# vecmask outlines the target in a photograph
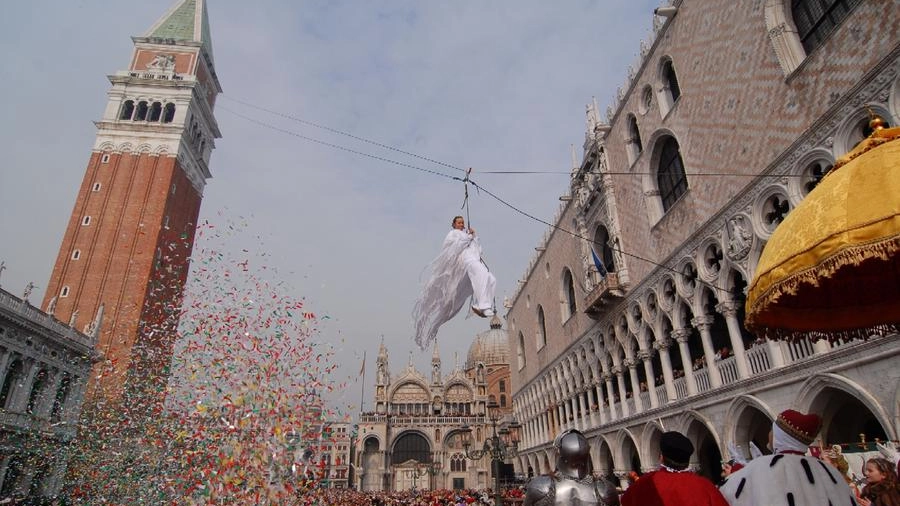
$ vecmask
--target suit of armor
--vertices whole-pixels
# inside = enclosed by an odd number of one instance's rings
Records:
[[[583,434],[575,429],[562,432],[556,439],[554,445],[557,451],[556,471],[552,474],[535,477],[527,484],[524,506],[619,506],[618,494],[613,484],[601,478],[595,478],[590,472],[590,446]]]

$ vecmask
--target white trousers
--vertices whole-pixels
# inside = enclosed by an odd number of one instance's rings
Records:
[[[473,289],[473,297],[474,301],[473,306],[480,311],[493,308],[493,304],[496,282],[496,278],[487,268],[484,263],[479,260],[477,261],[468,261],[466,267],[468,276]]]

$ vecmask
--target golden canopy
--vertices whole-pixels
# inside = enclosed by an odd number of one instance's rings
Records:
[[[874,130],[873,134],[836,162],[834,167],[777,228],[764,248],[748,292],[745,326],[751,331],[771,339],[809,338],[814,339],[867,338],[871,335],[900,331],[900,177],[900,128],[884,128],[880,118],[874,118],[870,124]]]

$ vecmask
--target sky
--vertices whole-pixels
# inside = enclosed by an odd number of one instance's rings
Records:
[[[334,346],[338,377],[349,384],[332,399],[337,408],[358,409],[363,382],[357,376],[366,353],[365,409],[370,410],[375,357],[382,337],[390,355],[390,370],[398,374],[410,360],[427,375],[432,352],[419,350],[413,342],[410,313],[430,260],[437,254],[454,214],[464,214],[462,182],[304,140],[299,135],[455,177],[471,166],[473,180],[511,204],[546,221],[552,220],[568,187],[572,144],[581,158],[585,127],[585,106],[594,96],[604,112],[638,54],[640,39],[650,40],[654,0],[600,0],[392,1],[208,0],[215,66],[223,89],[215,111],[222,134],[212,155],[200,219],[220,224],[229,219],[242,226],[250,247],[262,252],[285,286],[323,319],[320,338]],[[0,260],[5,261],[0,286],[19,296],[29,281],[37,285],[30,300],[41,301],[83,175],[109,88],[108,75],[127,68],[133,47],[131,36],[142,36],[173,3],[169,0],[32,0],[5,5],[0,25],[0,48],[5,56],[0,83],[6,115],[0,126],[0,202]],[[485,260],[497,278],[497,304],[512,296],[547,227],[513,211],[484,193],[469,192],[469,214],[485,252]],[[462,365],[475,334],[488,329],[488,320],[460,315],[440,329],[438,344],[445,374],[453,368],[455,354]],[[447,167],[267,113],[262,107],[451,165]],[[514,175],[482,173],[501,170],[553,171],[557,174]],[[260,126],[242,115],[296,135]]]

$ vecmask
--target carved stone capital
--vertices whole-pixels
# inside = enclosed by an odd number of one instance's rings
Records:
[[[691,333],[690,329],[676,329],[671,332],[671,337],[679,343],[687,343]]]
[[[672,346],[673,342],[672,338],[665,337],[659,339],[652,344],[655,349],[660,351],[665,350]]]
[[[724,316],[729,318],[733,318],[737,316],[738,309],[736,301],[726,301],[716,305],[715,308],[718,312]]]
[[[713,322],[713,318],[708,315],[700,315],[695,317],[691,320],[691,324],[696,328],[700,330],[707,330],[712,327]]]

